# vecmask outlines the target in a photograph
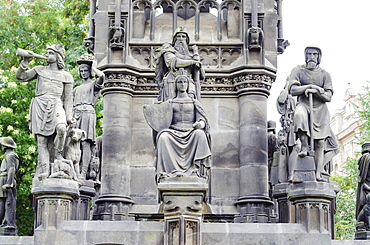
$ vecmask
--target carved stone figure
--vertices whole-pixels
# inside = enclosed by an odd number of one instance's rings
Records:
[[[80,172],[81,151],[81,142],[85,140],[86,138],[86,134],[84,130],[74,128],[69,131],[68,135],[69,139],[68,141],[69,141],[66,146],[65,157],[66,159],[72,161],[75,172],[78,179],[82,178],[81,177]]]
[[[338,145],[334,135],[330,127],[330,117],[327,105],[326,103],[331,101],[333,93],[333,88],[330,74],[324,70],[319,66],[321,59],[322,53],[320,48],[316,46],[308,46],[305,50],[305,54],[306,64],[297,66],[293,69],[290,75],[290,80],[299,82],[291,86],[290,92],[293,96],[297,96],[297,105],[294,114],[294,132],[301,142],[301,151],[299,154],[300,157],[306,157],[309,151],[314,152],[314,156],[316,167],[316,179],[319,181],[323,180],[322,175],[325,171],[324,168],[328,167],[330,161],[338,151]],[[309,140],[311,136],[314,143],[314,149],[309,149]],[[311,104],[309,98],[312,98]]]
[[[51,173],[49,177],[50,178],[56,178],[69,179],[78,180],[76,174],[74,170],[73,164],[71,160],[68,160],[64,159],[60,160],[56,159],[55,161],[51,163]]]
[[[211,153],[210,148],[211,144],[210,139],[210,129],[207,117],[203,108],[199,101],[189,96],[188,92],[190,80],[188,76],[181,73],[175,78],[176,91],[176,97],[167,101],[162,103],[165,109],[163,111],[167,116],[157,115],[149,115],[148,111],[150,111],[148,107],[144,108],[144,112],[149,125],[154,129],[156,128],[152,122],[159,118],[164,119],[169,115],[169,123],[167,127],[162,126],[164,129],[158,132],[156,138],[157,174],[158,182],[162,178],[170,177],[191,176],[206,177],[206,171],[210,166],[210,159]]]
[[[76,61],[79,65],[80,76],[83,80],[82,84],[73,89],[73,117],[76,121],[75,128],[81,129],[85,131],[85,136],[82,140],[82,153],[80,169],[78,175],[81,175],[81,179],[86,179],[89,165],[91,161],[93,153],[93,148],[95,147],[96,135],[96,116],[94,108],[98,99],[100,91],[103,87],[104,77],[105,77],[103,72],[97,69],[96,59],[92,55],[84,54]],[[94,78],[93,71],[97,76],[97,80],[91,80]]]
[[[271,171],[273,160],[274,153],[277,149],[276,127],[276,122],[271,120],[267,122],[267,126],[268,148],[268,162],[269,176],[270,181],[271,179]]]
[[[362,207],[360,211],[357,216],[356,221],[357,222],[356,227],[356,231],[370,231],[370,194],[367,194],[365,197],[365,203]]]
[[[19,159],[18,155],[13,151],[17,147],[16,144],[11,137],[0,137],[0,143],[2,147],[2,150],[5,154],[0,167],[0,187],[1,185],[0,194],[0,215],[1,227],[8,228],[16,228],[16,222],[15,224],[16,216],[16,198],[17,196],[15,175],[18,169],[19,163]]]
[[[168,43],[163,44],[157,51],[159,51],[160,55],[157,62],[156,69],[156,82],[159,88],[159,92],[158,101],[165,101],[174,98],[176,94],[174,81],[176,76],[179,74],[179,69],[184,68],[187,72],[189,80],[189,95],[198,100],[200,99],[200,86],[205,77],[205,74],[201,64],[197,46],[195,45],[192,46],[193,54],[189,53],[189,37],[185,27],[178,27],[173,36],[172,46]]]
[[[288,77],[286,83],[277,100],[277,110],[281,116],[280,121],[282,128],[278,134],[279,156],[279,182],[286,182],[285,176],[288,176],[288,181],[293,181],[293,173],[299,148],[298,142],[296,141],[294,132],[293,123],[293,117],[296,105],[296,101],[294,97],[290,94],[291,85],[300,84],[296,81],[291,81]]]
[[[362,155],[358,161],[358,171],[359,169],[358,176],[357,198],[356,203],[356,216],[359,220],[359,215],[368,201],[367,202],[367,198],[370,194],[370,170],[369,172],[370,164],[370,142],[367,142],[362,145]],[[367,230],[370,230],[370,227],[368,227]],[[370,211],[366,213],[370,214]]]
[[[70,74],[62,70],[65,66],[64,61],[66,54],[63,44],[55,44],[47,47],[46,59],[48,66],[37,66],[28,70],[29,61],[33,59],[33,56],[29,57],[24,56],[16,73],[16,78],[22,82],[26,82],[37,79],[35,97],[31,103],[29,117],[29,126],[38,143],[38,162],[36,174],[40,179],[48,177],[50,173],[50,162],[53,162],[55,158],[59,160],[63,159],[62,154],[66,136],[67,123],[71,125],[72,119],[72,100],[73,78]]]

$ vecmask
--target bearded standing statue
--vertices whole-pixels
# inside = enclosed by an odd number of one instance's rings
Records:
[[[159,88],[159,92],[158,101],[165,101],[175,97],[175,78],[179,73],[179,69],[183,68],[186,72],[189,79],[189,96],[200,101],[200,86],[205,77],[205,73],[201,65],[198,49],[196,45],[192,45],[193,54],[190,53],[188,45],[189,43],[189,36],[186,29],[183,27],[177,27],[173,36],[172,45],[168,43],[164,43],[157,51],[160,51],[160,56],[157,62],[156,71],[156,82]]]

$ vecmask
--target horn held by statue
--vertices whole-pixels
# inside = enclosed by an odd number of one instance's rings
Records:
[[[21,57],[28,58],[34,58],[47,59],[46,57],[35,53],[29,50],[25,50],[20,48],[18,48],[16,52],[16,55]]]

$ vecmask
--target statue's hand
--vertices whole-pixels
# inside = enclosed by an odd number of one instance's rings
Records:
[[[193,128],[196,129],[201,129],[205,127],[205,125],[204,121],[197,121],[193,124]]]
[[[193,63],[196,67],[200,68],[201,66],[201,62],[196,60],[192,61],[195,63]]]
[[[305,92],[305,96],[308,97],[309,93],[317,93],[317,90],[315,89],[306,89]]]

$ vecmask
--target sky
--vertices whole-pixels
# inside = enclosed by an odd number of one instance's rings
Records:
[[[332,101],[328,104],[331,116],[338,109],[343,108],[344,104],[343,99],[346,91],[350,85],[353,90],[358,93],[362,91],[368,80],[370,80],[370,0],[283,0],[283,37],[290,42],[290,45],[283,54],[278,56],[278,69],[276,81],[273,83],[268,101],[267,119],[276,121],[279,127],[279,121],[280,115],[277,113],[275,104],[277,98],[284,86],[287,77],[295,65],[305,64],[304,51],[306,46],[314,44],[318,45],[322,51],[321,67],[331,74],[334,90]]]

